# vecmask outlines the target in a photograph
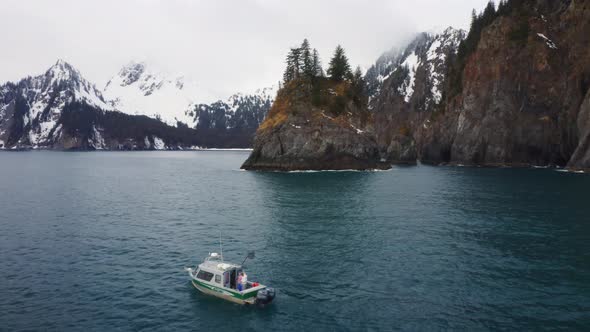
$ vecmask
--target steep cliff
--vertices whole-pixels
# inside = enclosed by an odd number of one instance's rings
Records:
[[[465,35],[464,31],[451,28],[447,28],[444,32],[437,34],[421,33],[403,50],[399,52],[397,56],[385,55],[380,58],[389,59],[386,65],[379,62],[367,72],[369,92],[375,91],[370,100],[370,105],[374,113],[376,136],[382,156],[392,163],[403,163],[414,164],[418,158],[419,149],[418,144],[421,133],[428,124],[432,113],[440,107],[443,100],[443,92],[449,59],[453,57]],[[378,70],[382,73],[376,79],[371,79],[372,71]]]
[[[422,115],[415,115],[417,109],[398,106],[386,94],[396,90],[383,88],[380,98],[384,103],[377,111],[389,109],[389,125],[399,130],[384,130],[385,134],[395,136],[388,147],[389,160],[402,162],[416,158],[425,162],[437,164],[444,163],[474,165],[501,166],[553,165],[574,168],[590,168],[590,95],[590,5],[589,1],[569,0],[560,1],[540,0],[512,0],[502,4],[496,13],[493,9],[483,18],[476,36],[472,31],[460,49],[459,54],[450,58],[440,105]],[[377,135],[380,140],[389,141],[389,136]],[[377,123],[384,122],[377,115]]]
[[[336,82],[323,78],[318,78],[312,89],[307,81],[300,79],[293,80],[280,90],[268,115],[257,131],[253,151],[241,168],[249,170],[278,170],[282,171],[303,170],[329,170],[358,169],[362,170],[384,168],[389,166],[381,162],[372,127],[372,114],[367,110],[365,96],[356,93],[352,85],[348,81]]]
[[[442,119],[425,134],[422,159],[438,162],[490,165],[553,165],[566,166],[577,148],[585,149],[578,143],[590,123],[583,121],[584,114],[581,109],[590,81],[590,6],[587,1],[532,1],[514,2],[509,11],[500,15],[488,26],[483,29],[475,51],[466,57],[464,68],[461,73],[461,89],[456,95],[450,93]],[[570,167],[588,167],[574,160]]]

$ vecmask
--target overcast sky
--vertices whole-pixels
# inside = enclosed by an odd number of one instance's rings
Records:
[[[370,66],[382,52],[406,41],[416,32],[441,29],[449,25],[467,28],[472,8],[482,9],[488,0],[233,0],[83,0],[2,0],[0,15],[0,29],[2,33],[2,51],[0,55],[0,81],[15,81],[27,75],[42,73],[60,57],[79,69],[85,77],[94,82],[101,88],[125,64],[132,60],[142,60],[173,73],[180,73],[195,80],[212,93],[221,97],[240,91],[252,91],[257,88],[271,85],[281,79],[285,54],[289,48],[298,44],[306,37],[319,51],[325,65],[335,46],[340,43],[346,50],[353,65]]]

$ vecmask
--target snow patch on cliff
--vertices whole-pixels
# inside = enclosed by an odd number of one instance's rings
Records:
[[[160,138],[156,136],[153,137],[154,143],[154,148],[157,150],[165,150],[166,148],[166,146],[163,140]]]
[[[416,71],[419,66],[420,60],[418,56],[414,50],[404,61],[401,66],[408,69],[408,76],[406,80],[402,86],[400,86],[399,93],[403,95],[405,103],[409,102],[414,92]]]
[[[101,133],[102,129],[98,128],[95,126],[93,126],[93,139],[89,142],[91,146],[92,146],[97,150],[101,150],[105,149],[105,141]]]
[[[538,36],[543,39],[546,43],[546,44],[549,48],[557,50],[558,49],[556,45],[553,41],[543,34],[541,33],[537,33],[537,37]]]

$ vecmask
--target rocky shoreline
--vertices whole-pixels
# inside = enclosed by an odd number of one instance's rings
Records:
[[[400,93],[408,81],[403,79],[405,72],[403,66],[398,67],[383,84],[381,91],[373,100],[377,138],[383,155],[392,163],[413,163],[416,159],[428,164],[471,165],[490,167],[528,167],[534,165],[557,166],[572,170],[586,170],[590,168],[590,57],[590,7],[586,2],[537,0],[539,1],[509,1],[496,8],[488,7],[475,19],[470,32],[456,49],[451,48],[443,49],[431,45],[451,45],[443,40],[430,44],[423,37],[414,43],[425,46],[410,48],[403,54],[414,55],[417,59],[413,79],[415,88],[410,96]],[[440,103],[434,107],[426,101],[431,100],[428,78],[423,76],[435,67],[431,60],[438,50],[444,62],[437,74],[444,73]]]

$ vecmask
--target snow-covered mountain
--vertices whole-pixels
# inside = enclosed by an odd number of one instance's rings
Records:
[[[104,110],[112,110],[111,106],[106,102],[101,92],[91,83],[82,77],[79,71],[63,60],[59,60],[44,73],[35,77],[28,77],[16,83],[6,83],[0,87],[0,147],[13,146],[20,146],[43,147],[53,143],[62,133],[62,127],[59,120],[65,106],[73,102],[81,102],[96,108]]]
[[[0,86],[0,149],[25,149],[32,148],[93,150],[98,149],[182,149],[199,145],[203,140],[196,131],[185,127],[181,128],[169,126],[158,120],[142,116],[128,115],[117,111],[103,96],[101,91],[83,77],[77,69],[60,59],[44,73],[38,76],[25,78],[16,83],[7,83]],[[211,144],[219,144],[213,139]]]
[[[116,109],[127,114],[136,115],[144,115],[159,119],[170,125],[177,125],[177,121],[188,124],[193,121],[186,114],[191,111],[198,102],[207,102],[216,100],[205,89],[194,82],[182,76],[175,76],[167,74],[162,71],[151,68],[144,62],[136,62],[132,61],[121,69],[118,73],[109,80],[104,89],[104,96]]]
[[[225,101],[220,100],[213,103],[207,104],[202,103],[195,106],[193,110],[187,112],[187,116],[193,120],[188,124],[197,130],[202,129],[222,129],[233,130],[240,129],[256,130],[270,109],[277,92],[277,86],[267,88],[259,89],[253,93],[249,94],[238,93],[231,96]]]
[[[460,43],[466,36],[466,31],[450,27],[439,33],[421,33],[402,50],[394,49],[384,53],[366,73],[367,88],[369,93],[371,108],[375,107],[376,97],[388,93],[393,93],[403,98],[403,102],[413,104],[416,110],[423,110],[430,109],[441,102],[444,79],[446,73],[447,57],[456,53]]]
[[[102,92],[82,76],[79,71],[60,59],[44,73],[38,76],[25,78],[16,83],[7,83],[0,86],[0,149],[39,148],[62,149],[176,149],[192,147],[244,148],[250,146],[254,133],[270,107],[276,92],[272,89],[261,89],[252,94],[236,94],[224,101],[219,101],[209,104],[195,102],[203,95],[193,83],[188,83],[183,78],[167,79],[146,70],[145,64],[137,63],[125,67],[107,85],[107,90]],[[114,95],[117,90],[119,96],[111,100],[104,94]]]
[[[183,77],[174,77],[155,70],[143,62],[131,62],[119,71],[105,86],[104,94],[109,103],[116,109],[127,114],[138,115],[144,115],[161,120],[170,125],[176,126],[180,123],[194,129],[201,130],[208,130],[212,129],[229,131],[242,130],[250,131],[252,135],[270,108],[276,94],[276,87],[260,89],[252,93],[237,93],[224,100],[216,100],[206,91],[194,82]]]

